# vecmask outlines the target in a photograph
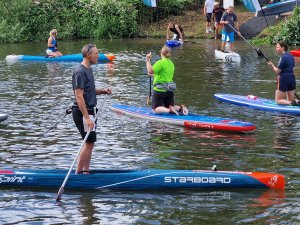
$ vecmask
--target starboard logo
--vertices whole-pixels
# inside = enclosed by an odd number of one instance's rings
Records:
[[[208,184],[215,183],[222,183],[226,184],[231,183],[231,178],[229,177],[173,177],[167,176],[169,177],[164,177],[164,182],[167,183],[210,183]]]
[[[25,176],[19,177],[21,176],[15,176],[11,177],[11,176],[0,175],[0,183],[22,183],[23,181],[26,177]]]
[[[275,186],[275,185],[278,181],[278,176],[276,175],[272,177],[268,183],[270,185],[273,187]]]

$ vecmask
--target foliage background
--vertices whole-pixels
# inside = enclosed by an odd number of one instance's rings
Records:
[[[90,38],[94,39],[107,38],[130,38],[139,36],[152,24],[158,21],[162,21],[167,18],[184,14],[186,10],[200,11],[203,7],[205,0],[157,0],[157,8],[150,8],[143,4],[141,0],[0,0],[0,42],[25,42],[47,40],[49,36],[49,31],[57,28],[60,39],[75,39]],[[263,32],[255,42],[271,44],[279,40],[285,41],[289,44],[300,45],[300,23],[299,8],[295,8],[293,15],[284,22]],[[236,4],[242,4],[239,0]]]
[[[48,39],[49,31],[54,28],[58,30],[59,36],[62,39],[87,38],[124,38],[133,37],[138,34],[138,28],[139,24],[149,23],[166,17],[171,14],[176,15],[180,14],[187,8],[192,6],[197,1],[191,0],[159,0],[158,8],[154,9],[149,8],[143,4],[141,0],[0,0],[0,42],[19,42],[43,40]]]

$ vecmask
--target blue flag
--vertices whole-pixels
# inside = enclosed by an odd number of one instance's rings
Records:
[[[156,0],[143,0],[143,3],[150,7],[157,7]]]

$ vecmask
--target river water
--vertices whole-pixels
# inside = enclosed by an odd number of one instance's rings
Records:
[[[145,55],[151,50],[154,60],[159,59],[159,51],[164,41],[160,39],[135,39],[129,40],[93,41],[102,52],[115,54],[117,58],[114,64],[100,64],[93,67],[97,87],[112,86],[113,94],[111,98],[98,97],[99,104],[105,101],[104,112],[98,124],[98,141],[94,150],[91,167],[102,169],[210,169],[215,163],[219,170],[232,170],[274,172],[283,174],[286,178],[286,191],[236,189],[232,190],[162,191],[129,191],[77,191],[65,190],[61,204],[55,202],[57,190],[49,189],[22,189],[4,188],[0,189],[0,224],[148,224],[152,225],[171,224],[300,224],[300,173],[299,152],[300,142],[300,117],[265,112],[218,102],[213,97],[213,93],[251,94],[273,99],[275,87],[275,76],[262,59],[258,59],[255,51],[244,41],[236,41],[236,47],[242,58],[241,64],[230,64],[215,60],[213,52],[215,48],[215,40],[196,40],[196,44],[191,43],[172,50],[173,60],[176,68],[175,79],[177,85],[176,102],[186,104],[193,113],[233,118],[252,122],[257,125],[257,131],[247,134],[236,134],[180,128],[121,116],[109,111],[108,106],[113,103],[130,104],[138,106],[145,106],[149,88],[149,80],[145,66]],[[1,44],[0,53],[0,113],[9,113],[9,118],[0,124],[0,154],[1,168],[68,169],[79,148],[81,141],[70,115],[64,118],[65,110],[72,104],[73,96],[71,84],[72,71],[78,63],[41,63],[27,62],[7,63],[4,56],[11,54],[44,54],[44,43]],[[60,41],[59,46],[64,54],[78,53],[83,45],[92,41]],[[272,60],[277,63],[278,59],[273,47],[262,46],[262,51]],[[57,122],[57,127],[46,133]],[[296,72],[300,78],[299,63]]]

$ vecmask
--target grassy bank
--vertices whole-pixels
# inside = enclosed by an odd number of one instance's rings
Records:
[[[139,37],[150,37],[154,38],[158,37],[163,38],[161,37],[166,37],[166,27],[168,21],[173,21],[179,24],[183,27],[186,37],[187,38],[199,38],[204,39],[213,37],[212,35],[206,34],[205,31],[206,18],[203,12],[203,8],[199,9],[201,10],[195,11],[186,11],[183,15],[175,16],[171,16],[165,19],[149,25],[140,25],[138,31],[139,29]],[[237,5],[235,8],[235,13],[237,14],[240,25],[244,23],[254,16],[254,14],[246,10],[243,5]]]

